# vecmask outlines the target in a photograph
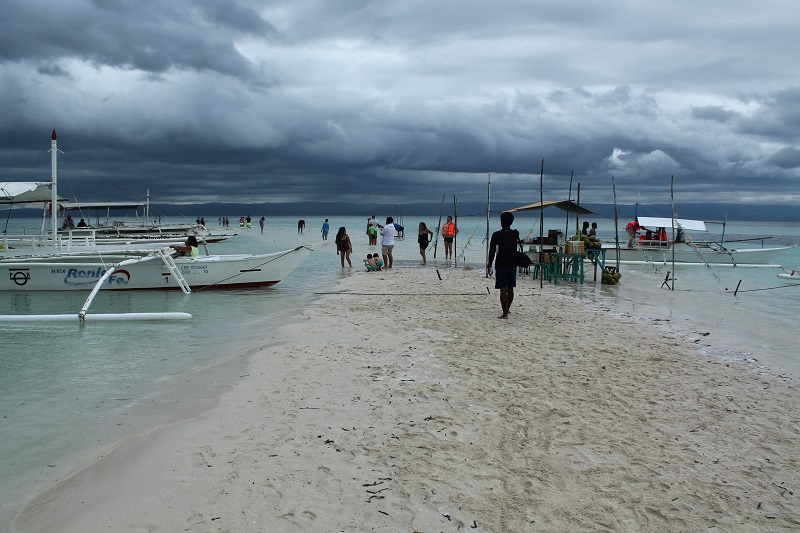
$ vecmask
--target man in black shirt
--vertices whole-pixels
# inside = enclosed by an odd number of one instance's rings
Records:
[[[514,295],[514,288],[516,284],[516,259],[517,245],[519,241],[519,234],[517,230],[510,228],[515,216],[509,212],[504,212],[500,214],[501,230],[494,232],[490,240],[488,268],[491,276],[493,262],[496,254],[495,270],[496,288],[500,290],[500,301],[503,314],[498,318],[507,320]]]

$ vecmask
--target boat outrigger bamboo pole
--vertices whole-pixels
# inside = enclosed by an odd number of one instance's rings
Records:
[[[144,257],[125,260],[115,265],[110,266],[98,280],[86,300],[77,317],[82,321],[87,317],[87,312],[97,293],[103,286],[106,280],[117,270],[122,267],[137,263],[141,263],[163,258],[163,254],[155,254]],[[176,319],[183,319],[187,318],[187,313],[149,313],[148,319],[155,318]],[[117,318],[122,319],[126,314],[119,314]],[[129,315],[136,315],[134,312]],[[184,292],[188,292],[185,287]],[[188,314],[188,319],[192,316]]]
[[[486,249],[485,262],[486,266],[485,269],[485,277],[489,278],[489,264],[488,266],[489,254],[490,231],[489,227],[490,219],[491,181],[491,174],[488,175],[487,192],[487,201],[486,224]]]

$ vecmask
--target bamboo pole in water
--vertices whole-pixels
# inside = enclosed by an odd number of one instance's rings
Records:
[[[485,277],[489,278],[489,271],[490,267],[488,263],[489,253],[490,232],[489,228],[490,216],[491,190],[491,174],[488,175],[487,190],[487,201],[486,224],[486,246],[485,265],[486,263],[485,272]]]
[[[615,184],[613,174],[611,178],[612,182],[612,186],[614,206],[614,215],[615,235],[616,257],[616,266],[617,272],[619,272],[620,264],[620,245],[618,227],[618,216],[616,195]]]
[[[672,175],[670,182],[671,213],[672,221],[671,220],[672,232],[671,236],[672,240],[672,281],[669,286],[670,290],[674,290],[675,286],[675,218],[675,214],[674,193],[673,189],[674,181],[674,175]]]
[[[442,203],[441,202],[439,221],[437,225],[434,246],[434,252],[433,257],[436,258],[437,251],[438,245],[438,240],[440,232],[443,210],[445,199],[445,194],[443,194]]]
[[[569,233],[569,221],[570,213],[567,208],[566,212],[565,235],[565,239]],[[571,171],[571,175],[570,180],[568,196],[567,200],[571,202],[571,195],[574,173],[574,171]]]
[[[540,246],[540,250],[543,250],[543,222],[544,218],[543,211],[543,175],[544,161],[542,158],[540,166],[540,232],[540,236],[539,240]],[[543,273],[540,269],[540,289],[543,288]]]
[[[452,254],[452,258],[454,262],[454,265],[457,265],[457,253],[455,252],[457,249],[457,232],[453,237],[452,250],[453,250]],[[454,194],[454,220],[455,228],[458,229],[458,224],[457,219],[458,221],[457,208],[457,199]]]

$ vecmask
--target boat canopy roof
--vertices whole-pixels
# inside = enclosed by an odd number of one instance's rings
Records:
[[[704,221],[685,219],[673,219],[666,217],[638,217],[637,220],[642,227],[649,228],[672,228],[693,231],[707,231]]]
[[[113,210],[135,210],[139,208],[146,208],[148,204],[145,200],[140,202],[59,202],[60,207],[64,210],[70,210],[93,209],[104,210],[108,209]]]
[[[555,201],[548,201],[538,202],[515,208],[507,210],[507,212],[520,212],[544,209],[548,207],[555,207],[571,214],[586,215],[594,215],[595,213],[569,200],[557,200]]]
[[[25,203],[33,203],[48,202],[52,200],[52,194],[51,183],[47,182],[0,182],[0,204]]]

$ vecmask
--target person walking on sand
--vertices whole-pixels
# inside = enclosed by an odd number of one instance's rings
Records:
[[[422,259],[421,264],[426,266],[426,251],[430,241],[430,236],[434,233],[426,227],[425,222],[420,222],[419,225],[418,241],[420,252]]]
[[[396,228],[393,222],[393,217],[387,217],[385,226],[378,224],[378,228],[380,228],[383,261],[387,269],[387,270],[392,268],[393,264],[393,257],[392,253],[395,242],[395,236],[397,232]]]
[[[336,236],[335,241],[337,252],[340,255],[341,265],[344,269],[344,261],[347,260],[349,266],[352,267],[350,256],[353,250],[352,248],[352,244],[348,235],[347,235],[345,227],[340,227]]]
[[[514,296],[514,288],[516,284],[516,255],[519,238],[519,231],[510,228],[514,220],[514,215],[508,211],[500,214],[501,230],[494,232],[491,237],[489,249],[489,255],[487,267],[491,276],[492,270],[492,262],[495,261],[494,275],[496,280],[495,287],[500,290],[500,301],[502,312],[500,319],[507,319]]]
[[[324,223],[323,223],[321,231],[322,233],[322,237],[323,241],[324,241],[328,240],[329,228],[329,224],[328,219],[325,219]]]
[[[445,251],[445,259],[452,258],[452,251],[454,239],[459,231],[453,220],[452,216],[448,216],[446,221],[442,229]]]

